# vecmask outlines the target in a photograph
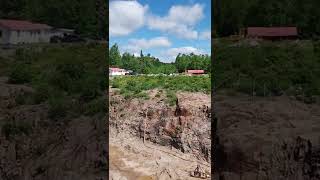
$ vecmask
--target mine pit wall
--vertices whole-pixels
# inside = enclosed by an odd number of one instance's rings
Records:
[[[110,117],[109,122],[110,128],[116,128],[118,132],[124,132],[129,133],[141,138],[142,142],[144,134],[146,140],[164,146],[173,147],[185,153],[191,153],[195,155],[200,159],[210,163],[211,155],[211,141],[210,137],[211,131],[211,107],[207,105],[190,106],[183,104],[183,100],[178,98],[175,106],[171,107],[165,103],[163,99],[140,100],[136,99],[130,100],[126,100],[120,95],[110,95],[109,115]],[[144,128],[144,123],[146,124],[146,128]]]

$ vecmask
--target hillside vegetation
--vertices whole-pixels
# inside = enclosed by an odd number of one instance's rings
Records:
[[[17,101],[21,104],[39,104],[43,102],[48,102],[50,106],[50,114],[52,118],[63,117],[69,115],[73,115],[77,116],[81,114],[91,115],[101,112],[105,112],[106,108],[103,96],[107,81],[105,71],[106,62],[105,59],[105,47],[102,45],[84,45],[80,44],[76,45],[53,45],[33,46],[17,49],[13,57],[9,57],[8,64],[8,69],[6,73],[9,78],[9,83],[14,84],[27,84],[35,89],[34,93],[27,96],[21,96],[17,97]]]
[[[246,93],[251,95],[264,96],[287,94],[295,96],[308,102],[314,102],[320,94],[320,65],[319,42],[304,41],[294,42],[260,42],[260,44],[254,47],[244,43],[236,45],[226,40],[221,39],[216,45],[214,49],[215,58],[214,63],[214,86],[217,90],[222,89],[231,89],[235,91]]]
[[[148,99],[149,97],[146,92],[147,90],[158,89],[162,92],[166,92],[167,100],[170,105],[174,105],[176,98],[176,91],[195,92],[199,92],[210,93],[211,89],[211,78],[208,76],[177,76],[173,77],[167,76],[129,76],[127,77],[120,77],[112,79],[110,82],[111,87],[120,89],[120,93],[127,99],[132,98],[144,98]]]

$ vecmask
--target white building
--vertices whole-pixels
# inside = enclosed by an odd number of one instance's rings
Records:
[[[124,69],[118,68],[109,68],[109,76],[113,76],[126,75],[130,73],[130,72]]]
[[[48,25],[44,24],[34,23],[28,21],[16,20],[10,20],[0,19],[0,44],[18,44],[31,43],[50,42],[50,38],[55,34],[52,31],[52,27]]]

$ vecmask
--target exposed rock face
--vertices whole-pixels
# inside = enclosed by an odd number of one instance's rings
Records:
[[[164,168],[156,174],[156,178],[159,180],[165,180],[172,179],[179,180],[178,175],[173,171],[175,170]]]
[[[176,104],[173,108],[164,102],[164,97],[152,97],[148,100],[140,100],[136,99],[130,100],[124,100],[122,97],[111,90],[110,93],[110,124],[115,127],[123,131],[127,131],[142,138],[145,136],[145,139],[158,144],[176,148],[183,152],[193,153],[206,161],[210,161],[211,153],[211,142],[210,135],[211,129],[210,114],[211,110],[210,103],[210,96],[200,93],[178,93]],[[153,95],[158,93],[149,93]]]

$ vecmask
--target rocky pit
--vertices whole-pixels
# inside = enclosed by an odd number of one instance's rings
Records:
[[[127,100],[122,97],[116,89],[110,89],[109,96],[109,127],[110,159],[110,179],[175,179],[197,179],[190,177],[190,172],[194,170],[198,165],[202,166],[210,175],[211,142],[211,109],[210,96],[202,93],[187,93],[181,92],[177,93],[177,100],[175,106],[169,106],[165,100],[166,98],[165,93],[160,90],[154,90],[148,91],[150,99],[135,99]]]

